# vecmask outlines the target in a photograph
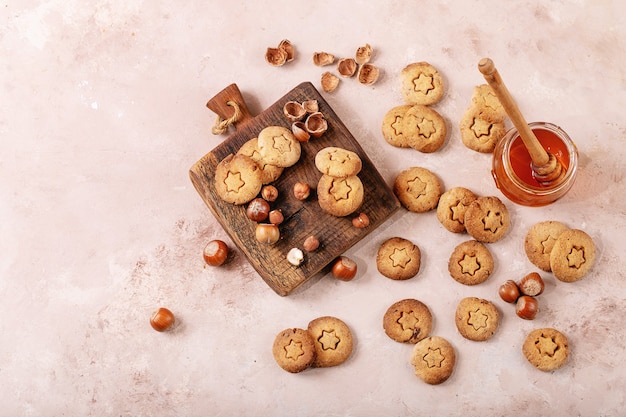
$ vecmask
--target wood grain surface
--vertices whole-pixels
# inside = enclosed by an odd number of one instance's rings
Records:
[[[190,179],[204,201],[236,245],[267,284],[279,295],[285,296],[314,276],[324,272],[331,262],[387,220],[400,206],[399,202],[359,144],[336,114],[311,83],[305,82],[296,87],[256,117],[248,117],[236,126],[237,131],[195,163],[190,170]],[[281,240],[273,245],[259,243],[255,238],[256,223],[248,219],[245,213],[245,206],[237,206],[224,202],[216,193],[214,183],[215,168],[223,158],[236,152],[248,140],[256,137],[263,128],[274,125],[290,128],[291,123],[283,116],[283,105],[290,100],[301,102],[308,100],[317,100],[321,111],[328,122],[328,131],[323,135],[302,144],[302,155],[297,164],[284,170],[280,178],[272,184],[279,189],[279,198],[272,204],[272,208],[281,208],[286,220],[280,225]],[[362,160],[363,168],[358,175],[364,186],[364,202],[357,212],[366,212],[371,222],[369,227],[362,229],[355,228],[351,222],[353,216],[335,217],[322,211],[318,204],[315,189],[322,174],[315,168],[314,159],[318,151],[329,146],[337,146],[356,152]],[[299,267],[293,266],[285,259],[288,252],[293,247],[302,248],[304,240],[314,234],[321,242],[320,248],[312,253],[305,253],[305,260]],[[307,182],[312,188],[311,196],[305,201],[298,201],[293,195],[293,185],[297,182]],[[239,90],[232,85],[216,96],[221,100],[241,101]],[[218,104],[212,99],[209,103],[215,108],[229,109]],[[240,97],[228,97],[231,93]]]

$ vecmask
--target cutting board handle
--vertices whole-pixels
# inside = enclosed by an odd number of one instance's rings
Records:
[[[237,85],[233,83],[218,93],[207,102],[206,106],[212,111],[217,114],[218,118],[214,127],[213,132],[217,134],[223,133],[232,125],[236,129],[238,124],[244,124],[254,118],[249,111],[244,99]]]

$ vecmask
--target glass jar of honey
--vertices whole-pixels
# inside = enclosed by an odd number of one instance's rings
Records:
[[[578,164],[578,152],[576,146],[566,132],[556,125],[543,122],[535,122],[527,124],[531,129],[545,150],[556,157],[557,162],[561,164],[562,173],[559,178],[549,183],[542,183],[536,179],[533,171],[531,158],[516,128],[510,129],[497,145],[493,154],[492,175],[498,188],[512,202],[527,206],[542,206],[550,204],[560,198],[567,193],[574,183]]]

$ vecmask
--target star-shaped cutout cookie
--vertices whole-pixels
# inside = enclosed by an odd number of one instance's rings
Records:
[[[558,348],[558,346],[552,338],[548,337],[542,335],[535,343],[538,350],[540,354],[545,355],[552,357]]]
[[[417,123],[418,133],[419,135],[424,137],[429,139],[431,135],[436,132],[433,121],[425,118],[421,118],[421,120]]]
[[[433,78],[434,77],[421,73],[417,78],[413,79],[414,91],[424,93],[422,94],[427,94],[430,90],[434,89]]]
[[[484,226],[484,230],[489,230],[493,233],[496,233],[503,224],[502,221],[502,217],[499,212],[495,212],[490,210],[487,214],[483,219]]]
[[[586,262],[584,255],[584,249],[577,247],[573,247],[569,254],[567,256],[568,266],[578,269]]]
[[[429,368],[441,367],[441,363],[445,360],[445,357],[441,354],[441,350],[439,348],[435,349],[429,348],[428,352],[423,358]]]
[[[235,192],[242,188],[246,184],[242,181],[240,172],[233,172],[229,171],[224,179],[224,183],[226,184],[228,192]]]
[[[342,164],[347,162],[352,159],[350,155],[349,154],[341,153],[337,151],[332,151],[328,153],[328,159],[333,162],[341,163]]]
[[[407,182],[408,187],[407,188],[408,193],[414,197],[414,198],[418,198],[422,195],[424,194],[426,187],[426,183],[423,182],[417,177]]]
[[[403,134],[402,133],[402,128],[401,130],[403,118],[399,116],[396,116],[394,121],[391,125],[392,129],[394,130],[394,134],[397,135]]]
[[[318,341],[322,346],[322,350],[335,350],[340,340],[336,335],[334,330],[329,331],[323,330],[322,335],[319,339],[318,337]]]
[[[543,255],[544,254],[549,254],[554,246],[556,240],[553,236],[549,235],[545,240],[541,242]]]
[[[411,257],[407,253],[406,248],[394,248],[393,253],[389,257],[392,261],[392,267],[400,267],[404,269],[409,262],[411,261]]]
[[[451,213],[452,211],[451,219],[459,222],[460,223],[464,223],[464,211],[467,207],[459,201],[458,203],[450,207]]]
[[[480,266],[475,256],[464,255],[463,259],[458,262],[461,267],[463,274],[468,274],[473,276],[478,269],[480,269]]]
[[[402,327],[403,330],[411,330],[415,329],[416,326],[419,321],[419,319],[412,310],[411,312],[401,312],[401,316],[397,321]]]
[[[302,343],[291,340],[289,344],[290,345],[285,346],[286,358],[294,360],[298,360],[296,359],[301,356],[305,353],[304,352],[302,348]]]
[[[347,183],[345,179],[341,179],[333,181],[332,185],[329,192],[333,197],[336,201],[348,199],[349,195],[352,190],[350,186]]]
[[[290,152],[291,150],[292,145],[292,141],[287,137],[283,134],[284,135],[276,136],[272,137],[273,143],[272,147],[277,150],[282,154]]]
[[[475,137],[479,139],[484,136],[489,136],[492,124],[489,122],[480,118],[474,118],[473,125],[472,123],[471,129],[474,133]]]
[[[483,313],[479,310],[474,311],[469,311],[469,317],[467,323],[472,326],[475,330],[479,330],[481,328],[485,328],[487,325],[488,316]]]

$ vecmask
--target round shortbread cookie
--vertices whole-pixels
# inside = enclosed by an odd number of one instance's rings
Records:
[[[522,347],[522,351],[527,360],[536,368],[543,371],[552,371],[561,367],[567,362],[569,354],[568,347],[568,341],[565,335],[553,328],[541,328],[531,331],[527,336]]]
[[[269,164],[281,167],[289,167],[297,163],[301,155],[301,147],[300,143],[294,136],[290,129],[280,126],[268,126],[259,133],[257,146],[264,161]]]
[[[315,367],[327,367],[336,366],[346,361],[351,355],[353,348],[353,338],[350,329],[345,322],[335,317],[329,316],[324,316],[313,320],[308,325],[308,331],[313,338],[316,352],[316,357],[312,365]]]
[[[262,186],[262,177],[261,170],[257,163],[249,157],[244,155],[233,155],[231,154],[218,163],[215,172],[214,181],[216,192],[220,198],[227,202],[238,205],[244,204],[252,200],[259,192]]]
[[[444,142],[447,134],[446,124],[444,118],[435,110],[423,105],[414,105],[404,114],[403,121],[402,132],[410,147],[424,153],[431,153],[440,149]]]
[[[436,175],[427,169],[419,167],[412,167],[401,172],[395,179],[393,189],[394,193],[406,209],[413,212],[426,212],[433,209],[437,206],[441,192],[441,185],[439,180]]]
[[[238,151],[237,154],[242,154],[247,156],[254,160],[261,169],[262,179],[262,184],[268,184],[278,179],[285,168],[266,163],[259,151],[258,146],[258,138],[253,138],[244,143]]]
[[[487,300],[474,297],[468,297],[461,300],[456,308],[455,319],[456,326],[459,332],[464,338],[474,341],[484,341],[490,339],[497,330],[499,322],[499,313],[495,305],[491,302]]]
[[[508,232],[510,228],[510,216],[508,210],[502,201],[498,198],[494,196],[480,197],[471,203],[467,209],[465,215],[464,222],[467,232],[475,239],[481,242],[488,243],[493,243],[503,238]]]
[[[487,280],[493,271],[494,267],[494,262],[492,254],[484,244],[474,240],[463,242],[455,247],[449,259],[448,268],[450,274],[456,281],[465,285],[477,285]]]
[[[286,329],[280,332],[276,337],[273,345],[272,352],[275,360],[280,367],[289,372],[296,373],[300,372],[310,367],[314,362],[316,355],[316,351],[313,338],[307,330],[296,328],[291,329]]]
[[[454,348],[446,339],[436,336],[431,336],[417,343],[414,348],[411,358],[411,363],[415,368],[415,375],[427,383],[433,385],[437,385],[446,381],[451,375],[454,369],[456,360],[456,356]]]
[[[383,327],[387,335],[393,340],[403,343],[409,343],[414,344],[428,336],[432,328],[432,315],[428,307],[420,301],[415,299],[403,299],[391,305],[387,310],[383,318]]]
[[[394,107],[385,114],[382,124],[382,134],[384,139],[393,146],[402,148],[406,148],[410,147],[408,139],[403,132],[403,121],[405,113],[414,105],[402,105]]]
[[[575,229],[569,229],[560,234],[555,243],[550,254],[550,264],[551,270],[555,277],[561,281],[566,282],[572,282],[577,281],[584,277],[592,268],[596,257],[596,250],[595,245],[592,239],[588,234],[581,230]]]
[[[419,247],[406,239],[398,237],[392,237],[384,242],[380,247],[377,254],[376,263],[378,271],[386,277],[395,280],[404,280],[412,278],[419,272],[421,260],[421,253]]]
[[[362,167],[362,162],[357,153],[338,147],[328,147],[320,150],[315,157],[315,164],[318,170],[322,173],[330,176],[343,178],[357,175],[360,171]]]
[[[491,120],[496,121],[502,121],[508,116],[492,88],[487,84],[483,84],[478,86],[474,87],[472,98],[472,105],[476,107]]]
[[[557,221],[543,221],[534,225],[529,229],[525,238],[524,249],[529,261],[542,270],[547,272],[551,272],[550,261],[550,254],[557,239],[563,232],[569,229],[565,224]]]
[[[418,62],[407,65],[401,72],[401,92],[406,102],[410,104],[428,105],[432,105],[438,102],[443,98],[444,92],[444,83],[441,75],[434,66],[426,62]]]
[[[477,106],[471,106],[466,111],[462,117],[459,127],[460,129],[462,143],[468,148],[477,152],[486,153],[491,153],[500,139],[506,134],[506,126],[503,120],[496,120],[487,114],[482,112]]]
[[[357,176],[353,176],[342,178],[330,176],[323,174],[319,181],[317,188],[318,203],[322,209],[329,214],[339,217],[346,216],[353,213],[361,206],[364,196],[364,190],[362,182]]]
[[[464,223],[465,213],[471,203],[479,197],[470,190],[462,187],[455,187],[448,190],[442,194],[439,200],[436,213],[439,221],[447,230],[456,233],[466,232]]]

